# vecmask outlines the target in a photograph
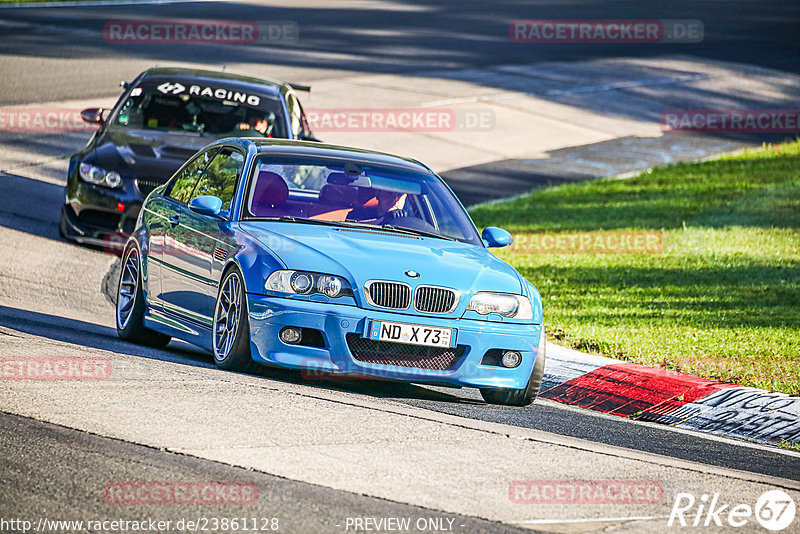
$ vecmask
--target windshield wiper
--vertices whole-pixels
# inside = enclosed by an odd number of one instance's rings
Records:
[[[320,219],[314,219],[291,216],[282,216],[280,217],[261,217],[258,219],[265,220],[287,222],[293,222],[311,224],[341,227],[363,227],[370,228],[368,227],[377,228],[373,225],[370,225],[337,221],[331,221]]]
[[[329,221],[292,216],[282,216],[278,217],[261,217],[258,219],[265,220],[285,222],[293,222],[313,224],[325,224],[323,225],[336,224]]]
[[[259,219],[286,222],[292,222],[321,225],[349,228],[360,228],[378,231],[382,230],[413,235],[436,238],[453,241],[457,241],[455,238],[432,232],[384,224],[380,225],[365,223],[342,221],[332,221],[291,216],[283,216],[279,217],[264,217]]]
[[[438,233],[404,227],[401,227],[390,225],[385,224],[380,226],[380,228],[385,230],[392,231],[400,233],[405,233],[415,235],[437,238],[446,240],[455,241],[456,239]]]

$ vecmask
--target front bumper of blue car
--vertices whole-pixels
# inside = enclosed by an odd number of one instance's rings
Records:
[[[408,315],[364,309],[354,306],[248,294],[248,303],[252,356],[256,362],[280,367],[300,369],[313,373],[362,376],[421,383],[488,388],[525,389],[530,377],[542,333],[542,325]],[[400,343],[378,342],[367,339],[373,321],[387,321],[454,329],[451,347],[430,349]],[[518,351],[523,357],[518,367],[505,368],[492,356],[505,351]],[[287,344],[280,339],[280,332],[289,326],[305,333],[299,344]]]

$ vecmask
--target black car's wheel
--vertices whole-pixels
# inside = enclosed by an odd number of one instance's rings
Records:
[[[121,270],[117,294],[116,315],[116,322],[118,335],[121,339],[154,347],[162,347],[168,344],[171,337],[148,329],[143,324],[145,306],[142,285],[141,260],[139,250],[134,246],[129,246],[122,258]]]
[[[256,370],[258,366],[252,359],[250,347],[250,339],[249,324],[242,277],[235,267],[225,273],[220,284],[214,312],[213,329],[213,349],[215,365],[223,369],[248,372]]]
[[[542,331],[540,344],[537,353],[536,360],[526,387],[522,389],[494,388],[481,388],[480,391],[483,398],[487,403],[514,406],[526,406],[532,403],[538,395],[544,373],[546,350],[546,344],[544,340],[544,332]]]

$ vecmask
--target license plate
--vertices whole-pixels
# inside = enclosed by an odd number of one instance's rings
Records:
[[[453,331],[453,329],[411,324],[380,321],[372,321],[371,327],[369,333],[369,338],[374,340],[418,345],[436,347],[450,347]]]

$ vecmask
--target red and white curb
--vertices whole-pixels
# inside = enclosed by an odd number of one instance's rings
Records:
[[[753,388],[719,382],[661,369],[628,363],[548,344],[545,374],[540,393],[540,397],[613,415],[654,422],[767,444],[777,444],[781,442],[800,443],[800,398]]]

